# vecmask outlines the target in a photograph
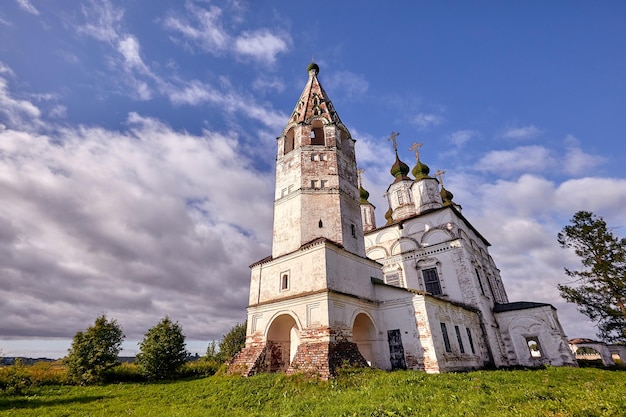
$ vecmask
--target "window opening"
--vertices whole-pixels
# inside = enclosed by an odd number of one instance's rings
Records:
[[[321,184],[320,188],[326,188],[328,183],[328,180],[321,180],[320,183]]]
[[[466,334],[467,332],[468,339],[472,353],[473,354],[475,354],[475,348],[473,342],[473,340],[470,329],[468,328],[466,328]]]
[[[481,278],[481,277],[477,268],[475,268],[475,271],[476,275],[479,285],[482,294],[485,295],[485,293]]]
[[[459,327],[456,324],[455,327],[455,331],[460,350],[461,353],[465,353],[465,351],[461,335]]]
[[[398,191],[397,192],[397,196],[399,206],[404,204],[404,198],[403,194],[401,190],[400,190]]]
[[[283,273],[281,277],[281,290],[285,290],[289,289],[289,276],[287,273]]]
[[[535,358],[539,358],[542,357],[542,353],[538,338],[536,337],[527,337],[526,339],[527,343],[530,353],[531,357]]]
[[[356,229],[354,224],[351,224],[351,233],[352,237],[356,238]]]
[[[448,336],[446,324],[442,322],[440,324],[444,342],[445,350],[447,352],[452,352],[450,341]]]
[[[440,282],[436,268],[423,269],[422,273],[424,281],[425,290],[433,295],[441,295],[442,291]]]
[[[320,218],[318,225],[319,228],[323,228],[323,223],[321,219]]]
[[[287,133],[285,136],[284,141],[284,154],[286,154],[290,152],[294,149],[294,130],[292,127]]]

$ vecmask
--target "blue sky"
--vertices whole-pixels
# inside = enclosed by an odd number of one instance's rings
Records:
[[[620,236],[626,235],[626,170],[624,166],[626,101],[626,3],[562,1],[391,2],[271,1],[67,1],[7,0],[0,9],[0,350],[6,355],[63,356],[75,332],[88,327],[101,312],[119,321],[127,336],[126,353],[133,354],[144,332],[166,315],[182,324],[192,351],[204,352],[208,343],[245,319],[249,277],[248,265],[270,253],[275,144],[307,80],[306,67],[313,57],[321,68],[319,79],[357,142],[357,158],[381,224],[386,207],[382,195],[391,181],[392,147],[386,140],[392,130],[399,133],[400,158],[412,166],[415,157],[408,149],[414,141],[422,143],[421,160],[432,168],[446,170],[444,182],[468,218],[492,244],[491,253],[501,272],[510,300],[540,301],[555,304],[568,337],[594,337],[593,325],[559,298],[556,283],[567,282],[562,267],[577,267],[576,257],[557,246],[556,234],[577,210],[589,210],[604,217]]]

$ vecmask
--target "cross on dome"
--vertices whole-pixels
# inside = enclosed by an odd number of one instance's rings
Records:
[[[421,143],[414,142],[412,146],[408,149],[411,151],[415,151],[416,161],[419,161],[419,148],[420,148],[424,145]]]
[[[395,138],[401,134],[393,131],[392,131],[389,137],[387,140],[392,142],[394,147],[395,152],[397,153],[397,139]]]
[[[435,176],[439,181],[440,183],[443,187],[443,176],[446,172],[445,170],[441,170],[439,168],[435,174]]]

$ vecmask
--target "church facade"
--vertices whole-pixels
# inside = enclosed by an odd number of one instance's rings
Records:
[[[277,140],[276,181],[272,254],[252,265],[247,326],[246,347],[230,362],[230,372],[251,375],[261,372],[314,373],[326,378],[334,374],[339,365],[368,366],[383,369],[419,369],[430,373],[504,366],[576,365],[554,308],[548,304],[528,302],[509,302],[499,271],[488,251],[489,244],[461,213],[461,207],[452,201],[453,196],[419,159],[418,144],[414,145],[416,165],[409,177],[409,167],[398,158],[395,132],[390,137],[396,149],[396,159],[391,168],[392,180],[386,194],[388,205],[385,226],[377,227],[374,212],[357,170],[353,139],[337,113],[318,79],[319,67],[313,63],[308,68],[308,81],[282,134]]]

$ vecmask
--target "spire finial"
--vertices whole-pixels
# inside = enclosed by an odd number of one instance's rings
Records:
[[[408,149],[411,151],[414,151],[415,153],[417,163],[418,161],[419,163],[419,148],[420,148],[424,145],[421,143],[414,142],[412,146]]]
[[[395,138],[401,134],[393,131],[392,131],[389,137],[387,140],[392,142],[396,153],[397,155],[397,139]]]
[[[447,171],[438,169],[435,174],[435,176],[438,180],[442,186],[443,188],[443,176],[446,172]]]
[[[362,189],[362,176],[365,172],[365,170],[361,168],[357,169],[357,170],[359,185]]]

